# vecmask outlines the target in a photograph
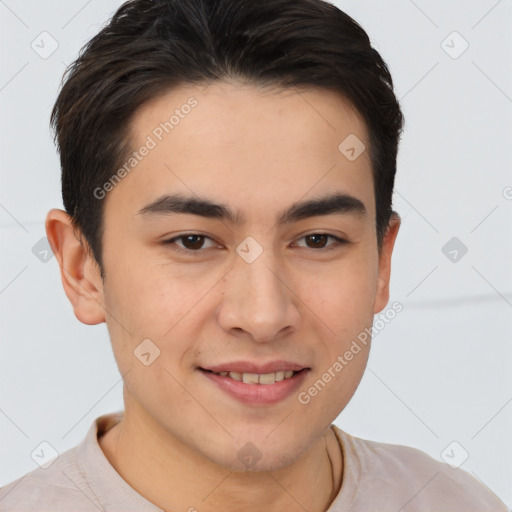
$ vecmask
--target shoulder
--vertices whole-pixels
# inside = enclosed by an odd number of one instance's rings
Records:
[[[104,433],[121,419],[123,412],[118,411],[101,415],[93,420],[86,435],[80,443],[55,457],[36,469],[0,488],[0,511],[5,512],[68,512],[72,510],[76,512],[103,510],[102,504],[113,495],[114,502],[122,501],[125,506],[127,495],[137,496],[130,487],[116,472],[105,457],[98,443],[98,436]]]
[[[46,468],[40,467],[15,480],[0,488],[0,511],[5,512],[30,512],[35,511],[40,512],[89,511],[98,509],[98,502],[88,487],[75,460],[76,446],[61,454]]]
[[[381,494],[385,503],[394,506],[403,507],[403,512],[424,510],[449,511],[459,510],[467,512],[508,512],[509,510],[499,498],[476,478],[466,471],[460,468],[455,469],[416,448],[367,440],[352,436],[335,427],[335,431],[342,447],[348,468],[347,481],[363,490],[366,486],[380,489],[377,494]],[[361,495],[357,499],[361,501]]]

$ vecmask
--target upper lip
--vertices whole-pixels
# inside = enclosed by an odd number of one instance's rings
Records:
[[[247,361],[235,361],[207,367],[200,367],[203,369],[218,373],[218,372],[225,372],[251,373],[260,374],[273,373],[279,371],[288,371],[286,370],[298,371],[303,370],[306,366],[288,361],[280,360],[276,360],[265,363],[258,363]]]

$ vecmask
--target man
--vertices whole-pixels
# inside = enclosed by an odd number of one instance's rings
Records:
[[[124,381],[124,411],[97,417],[82,444],[60,455],[49,467],[39,469],[1,489],[2,510],[287,511],[505,511],[504,503],[466,472],[448,467],[416,449],[368,441],[350,435],[331,424],[352,398],[366,367],[371,341],[361,336],[388,304],[391,257],[401,220],[391,207],[398,143],[403,121],[388,69],[361,27],[332,5],[318,0],[134,0],[123,5],[104,29],[90,41],[68,73],[51,116],[61,157],[64,210],[50,210],[46,222],[47,235],[60,266],[63,285],[77,318],[85,324],[107,323],[116,361]]]

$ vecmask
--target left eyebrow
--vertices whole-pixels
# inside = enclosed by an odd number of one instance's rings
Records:
[[[247,221],[241,212],[232,210],[228,205],[216,203],[206,198],[189,197],[178,194],[164,195],[142,208],[137,214],[145,216],[154,215],[189,214],[226,221],[232,224],[243,224]],[[363,217],[367,214],[367,209],[361,200],[351,195],[343,193],[336,193],[318,198],[294,203],[286,210],[278,215],[277,224],[288,224],[311,217],[334,214],[348,214]]]

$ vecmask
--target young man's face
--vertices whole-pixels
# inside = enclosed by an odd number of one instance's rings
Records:
[[[375,201],[369,152],[338,147],[349,136],[356,136],[368,147],[367,129],[349,104],[330,91],[287,91],[270,93],[259,88],[215,82],[207,87],[182,87],[144,105],[132,121],[134,151],[146,145],[148,154],[105,196],[103,247],[105,282],[98,281],[97,321],[106,321],[125,388],[126,418],[152,432],[160,441],[178,444],[213,462],[239,471],[249,468],[244,452],[258,459],[256,469],[274,470],[292,463],[319,438],[348,403],[360,382],[368,358],[369,342],[339,371],[332,371],[336,362],[387,304],[391,253],[400,222],[394,220],[379,261],[375,228]],[[270,384],[245,384],[226,377],[215,377],[204,369],[245,362],[260,366],[277,361],[284,370],[289,362],[306,369],[291,379]],[[282,215],[296,204],[337,194],[350,195],[362,202],[366,211],[352,208],[280,221]],[[165,202],[142,213],[143,209],[168,194],[220,204],[239,216],[239,224],[229,218],[167,211]],[[169,133],[161,127],[178,108],[179,112]],[[320,379],[324,384],[317,393],[307,391]],[[192,96],[198,104],[182,108]],[[348,241],[340,245],[333,236]],[[321,377],[331,369],[331,378]]]

